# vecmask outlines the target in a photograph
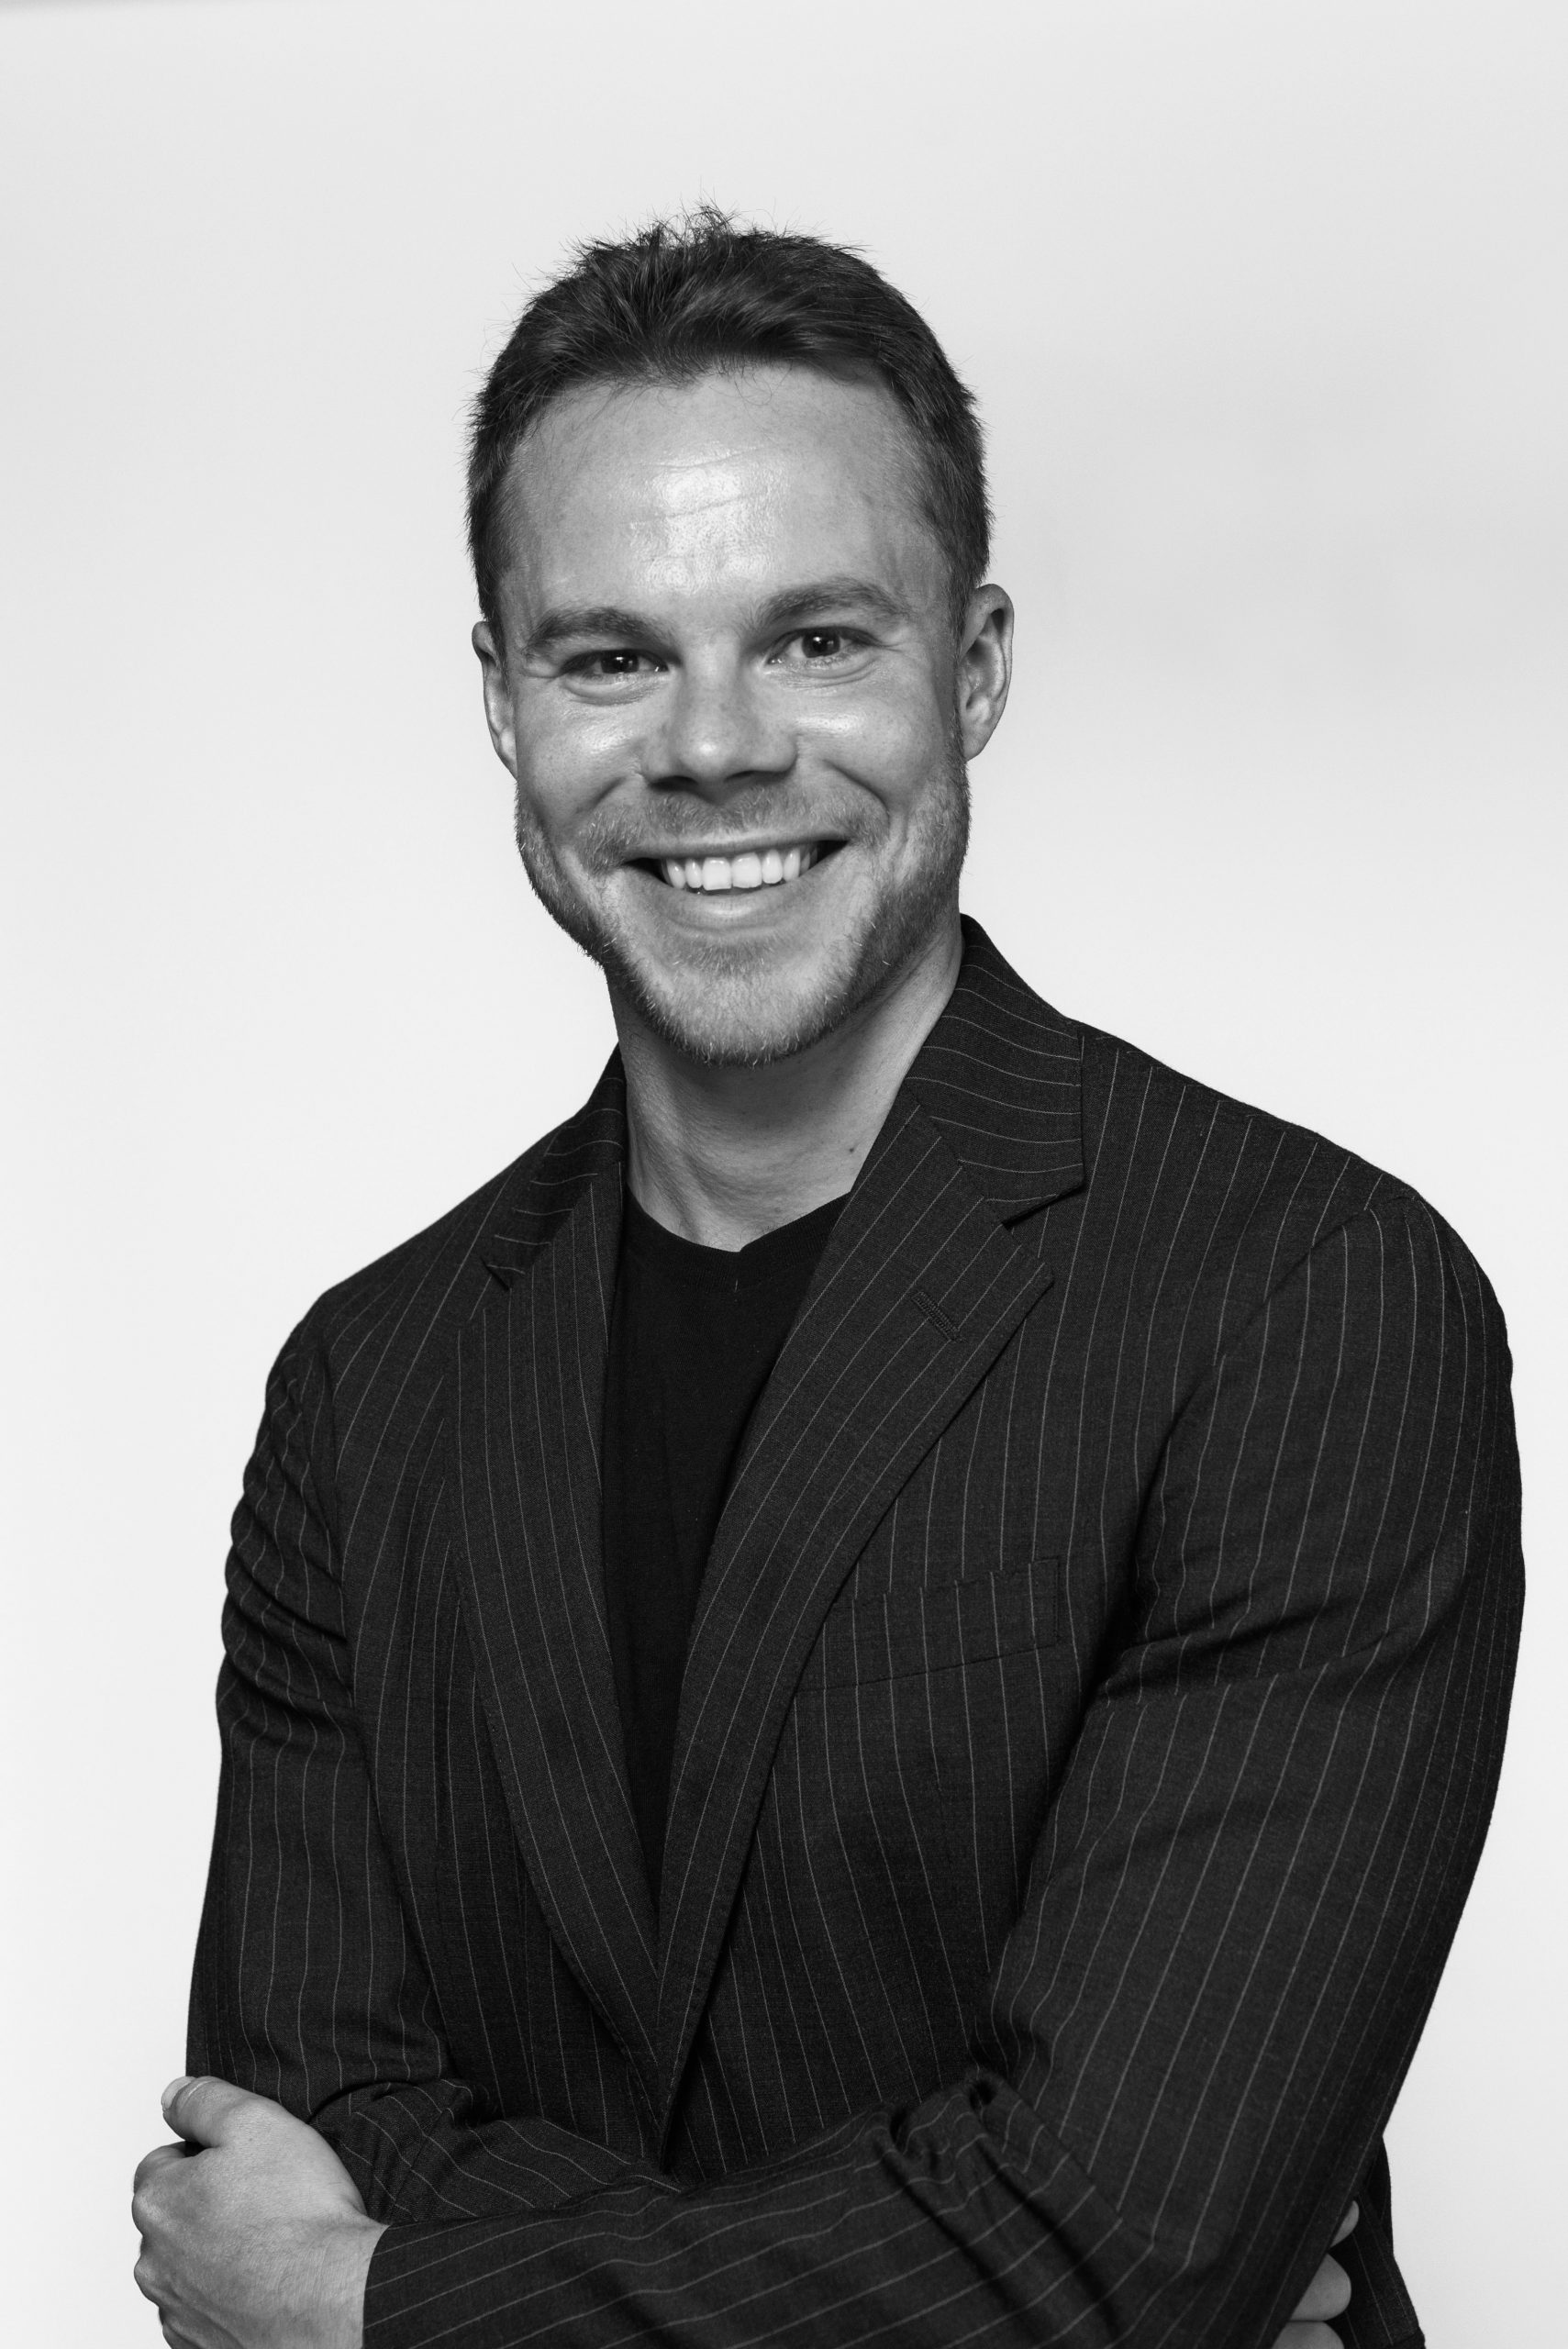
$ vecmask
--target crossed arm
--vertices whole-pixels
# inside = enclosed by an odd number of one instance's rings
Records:
[[[144,2244],[136,2272],[139,2287],[158,2307],[166,2340],[177,2349],[361,2349],[366,2277],[383,2226],[370,2219],[347,2171],[317,2132],[274,2102],[215,2079],[184,2077],[171,2083],[162,2099],[166,2121],[183,2142],[157,2147],[138,2167],[132,2208]],[[1351,2298],[1345,2268],[1327,2254],[1279,2337],[1275,2349],[1335,2349],[1329,2320],[1342,2313]],[[1354,2231],[1360,2213],[1352,2203],[1333,2240],[1336,2246]]]
[[[538,2338],[592,2349],[649,2332],[685,2349],[768,2339],[996,2333],[1107,2349],[1244,2349],[1336,2314],[1343,2282],[1329,2268],[1300,2296],[1362,2173],[1415,2043],[1478,1851],[1497,1767],[1518,1605],[1517,1506],[1500,1324],[1474,1267],[1429,1218],[1346,1226],[1288,1279],[1180,1417],[1146,1509],[1139,1619],[1097,1689],[978,2027],[971,2073],[908,2113],[864,2115],[769,2168],[692,2190],[532,2121],[471,2126],[406,1947],[393,1969],[407,1984],[398,2068],[333,2104],[284,2083],[323,2135],[263,2100],[205,2082],[180,2090],[170,2118],[203,2152],[150,2155],[139,2189],[143,2287],[161,2304],[170,2339],[217,2349],[357,2342],[361,2311],[371,2349],[495,2348]],[[295,1531],[240,1591],[253,1625],[286,1608],[289,1656],[251,1655],[284,1729],[278,1765],[304,1775],[332,1754],[334,1834],[354,1851],[388,1932],[399,1910],[357,1753],[325,1538],[311,1534],[303,1469],[284,1475]],[[229,2040],[234,2054],[278,2044],[256,2016]]]

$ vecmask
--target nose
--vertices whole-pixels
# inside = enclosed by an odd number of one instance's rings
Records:
[[[795,763],[794,735],[764,686],[740,662],[716,660],[683,665],[663,699],[659,730],[648,747],[648,781],[656,785],[685,788],[716,799],[749,784],[780,778]]]

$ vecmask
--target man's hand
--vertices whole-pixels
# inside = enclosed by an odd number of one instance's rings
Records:
[[[351,2180],[324,2139],[277,2104],[214,2078],[183,2078],[172,2082],[161,2099],[165,2120],[185,2143],[158,2147],[138,2165],[131,2210],[143,2243],[134,2275],[139,2289],[159,2307],[165,2340],[179,2349],[361,2349],[365,2275],[381,2227],[369,2219]]]
[[[1343,2267],[1327,2254],[1275,2344],[1275,2349],[1341,2349],[1340,2338],[1326,2320],[1342,2314],[1351,2297],[1350,2280]],[[1359,2206],[1352,2202],[1332,2241],[1336,2246],[1352,2232],[1359,2219]]]

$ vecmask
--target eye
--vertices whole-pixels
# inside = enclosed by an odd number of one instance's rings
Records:
[[[863,651],[864,639],[856,632],[843,627],[821,627],[797,630],[784,648],[784,660],[803,665],[824,666],[840,662]]]
[[[564,665],[567,674],[595,680],[632,679],[644,675],[657,666],[649,655],[629,648],[601,648],[572,657]]]

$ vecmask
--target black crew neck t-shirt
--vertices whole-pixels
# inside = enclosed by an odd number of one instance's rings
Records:
[[[631,1797],[651,1887],[657,1905],[674,1739],[684,1664],[700,1582],[750,1417],[788,1334],[843,1201],[837,1199],[734,1252],[702,1246],[666,1230],[627,1194],[611,1323],[603,1431],[602,1531],[608,1631]]]

